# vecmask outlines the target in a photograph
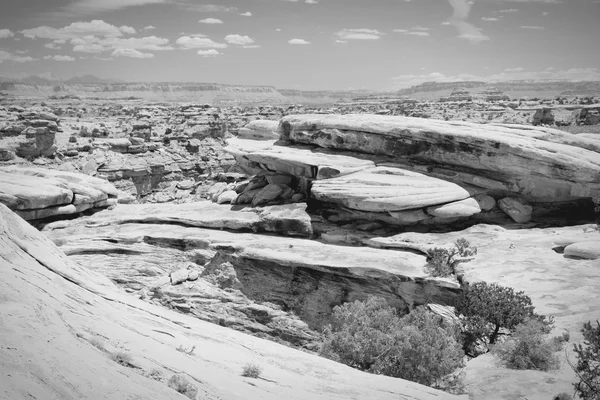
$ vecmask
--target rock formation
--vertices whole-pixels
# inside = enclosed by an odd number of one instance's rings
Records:
[[[467,89],[463,88],[455,88],[452,92],[448,97],[442,97],[440,98],[440,102],[454,102],[467,101],[471,101],[473,100],[473,96],[471,94]]]
[[[117,204],[117,190],[109,183],[104,180],[82,174],[31,167],[12,166],[14,167],[0,167],[0,202],[5,204],[26,220],[37,220],[62,215],[78,214],[88,210],[96,210],[113,206]]]

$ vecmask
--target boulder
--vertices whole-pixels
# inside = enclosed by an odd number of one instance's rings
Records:
[[[252,205],[255,206],[270,202],[276,199],[283,191],[282,187],[278,185],[274,184],[269,184],[264,187],[253,197],[252,201]]]
[[[499,208],[509,216],[516,222],[521,224],[529,222],[531,219],[533,207],[522,200],[515,198],[511,197],[502,198],[498,203]]]
[[[588,260],[593,260],[600,259],[600,241],[596,240],[592,241],[583,241],[574,243],[569,245],[564,248],[564,255]]]
[[[260,140],[276,140],[280,137],[276,132],[278,128],[279,121],[264,120],[255,120],[251,121],[243,127],[239,129],[237,137],[241,139]]]
[[[427,208],[427,214],[437,217],[444,218],[461,218],[468,217],[480,213],[481,209],[477,201],[471,197],[467,199],[432,207]]]
[[[388,167],[376,167],[336,178],[314,181],[311,196],[317,200],[329,203],[339,204],[350,209],[373,212],[389,212],[418,209],[466,199],[470,197],[469,192],[460,186],[450,182],[398,168]]]

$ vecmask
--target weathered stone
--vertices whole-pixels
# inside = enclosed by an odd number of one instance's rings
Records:
[[[275,140],[279,138],[279,136],[276,132],[278,128],[279,121],[262,120],[254,120],[256,121],[251,121],[246,125],[238,130],[238,136],[240,139],[263,140]]]
[[[270,202],[270,201],[274,200],[281,194],[283,190],[280,186],[273,184],[269,184],[263,188],[254,196],[252,201],[252,205],[255,206]]]
[[[173,271],[169,274],[171,285],[176,285],[181,283],[187,281],[189,274],[189,270],[185,268],[184,269],[180,269]]]
[[[593,260],[600,259],[600,240],[594,241],[583,241],[574,243],[569,245],[564,248],[564,252],[565,256],[575,257],[589,260]]]
[[[477,214],[481,212],[481,208],[476,200],[472,198],[467,199],[445,204],[439,206],[435,206],[427,208],[427,213],[435,217],[447,218],[468,217]]]
[[[480,208],[485,211],[489,211],[493,209],[496,205],[496,202],[494,198],[490,196],[482,194],[477,195],[473,197],[477,202]]]
[[[229,190],[222,192],[218,197],[216,202],[219,204],[229,203],[234,204],[238,196],[237,192],[233,190]]]
[[[499,208],[512,218],[515,222],[520,223],[528,223],[531,219],[533,209],[532,206],[523,201],[516,198],[508,197],[501,199],[498,203]]]
[[[391,167],[377,167],[352,174],[325,180],[318,180],[314,182],[311,194],[315,199],[326,202],[340,204],[351,209],[374,212],[384,212],[417,209],[439,204],[466,199],[470,196],[468,191],[453,183],[434,178],[421,174]]]

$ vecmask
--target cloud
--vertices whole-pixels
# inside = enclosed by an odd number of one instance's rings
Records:
[[[540,30],[544,29],[544,27],[536,26],[521,26],[522,29]]]
[[[335,34],[341,40],[376,40],[381,38],[384,33],[371,29],[367,29],[361,28],[363,29],[344,29],[340,31]]]
[[[412,30],[400,29],[394,29],[393,32],[397,33],[401,33],[407,35],[420,36],[424,37],[426,36],[430,36],[429,32],[426,32],[430,29],[419,26],[414,27],[410,29]]]
[[[310,4],[318,4],[318,1],[316,0],[306,0],[305,3]]]
[[[25,29],[20,32],[26,37],[32,39],[40,38],[44,39],[67,40],[84,36],[120,37],[124,34],[130,34],[135,33],[135,29],[131,27],[125,26],[118,27],[107,23],[102,20],[93,20],[89,22],[74,22],[67,26],[58,29],[47,26],[42,26],[30,29]]]
[[[251,44],[254,43],[254,40],[248,36],[244,36],[236,34],[232,34],[228,35],[224,38],[227,43],[232,44],[246,46]]]
[[[499,18],[493,17],[482,17],[481,19],[484,21],[492,22],[495,21],[499,21]]]
[[[14,33],[8,29],[0,29],[0,39],[5,38],[13,37],[14,35]]]
[[[244,13],[240,13],[239,15],[247,17],[251,17],[252,15],[252,13],[250,12],[246,12]]]
[[[145,27],[144,26],[143,30],[152,30],[156,29],[156,27],[151,25],[149,25]]]
[[[473,2],[466,0],[448,0],[453,9],[453,14],[449,21],[458,31],[459,33],[458,37],[469,41],[475,44],[480,43],[489,39],[489,37],[482,33],[480,29],[467,21]]]
[[[499,10],[500,13],[515,13],[519,11],[518,9],[510,8],[512,9],[507,9]]]
[[[168,3],[170,0],[78,0],[71,3],[62,9],[62,13],[70,15],[88,15],[119,10],[124,8],[154,4]]]
[[[288,43],[294,45],[307,45],[311,43],[303,39],[294,38],[294,39],[289,40]]]
[[[218,43],[206,37],[197,36],[193,37],[189,36],[184,36],[177,39],[175,43],[183,49],[205,49],[214,48],[212,49],[221,48],[225,48],[228,46],[223,43]]]
[[[37,59],[27,56],[23,57],[23,56],[16,55],[9,52],[8,51],[0,50],[0,64],[4,62],[5,61],[9,61],[21,63],[28,62],[36,60]]]
[[[486,76],[480,76],[468,74],[447,75],[437,72],[421,75],[402,75],[392,78],[398,88],[404,88],[430,81],[443,82],[474,81],[499,82],[513,80],[538,80],[542,79],[557,80],[590,81],[596,81],[600,80],[600,69],[596,68],[575,68],[564,70],[558,70],[551,67],[541,71],[526,71],[520,67],[518,68],[508,69],[500,73]]]
[[[223,24],[223,21],[219,19],[213,18],[206,18],[198,21],[199,23],[210,24]]]
[[[43,57],[44,59],[65,62],[70,62],[75,61],[75,58],[70,56],[56,55],[52,56],[48,55]]]
[[[189,11],[198,12],[208,13],[223,12],[237,12],[239,8],[235,7],[230,7],[212,4],[194,4],[189,1],[179,1],[178,3],[179,7]],[[193,0],[191,1],[197,1]]]
[[[218,50],[213,49],[210,49],[206,50],[198,50],[197,54],[204,57],[212,57],[217,56],[222,54],[217,51]]]
[[[124,48],[120,48],[115,50],[111,53],[112,58],[113,57],[126,57],[143,59],[146,58],[153,58],[155,54],[149,53],[144,53],[134,49]]]
[[[518,67],[514,68],[508,68],[503,71],[507,72],[519,72],[524,70],[525,69],[521,67]]]

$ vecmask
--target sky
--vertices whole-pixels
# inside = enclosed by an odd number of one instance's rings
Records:
[[[238,85],[268,85],[283,89],[322,90],[395,90],[428,81],[544,79],[600,80],[600,0],[169,0],[0,0],[0,77],[20,78],[31,74],[57,79],[65,79],[86,74],[135,82],[209,82]]]

